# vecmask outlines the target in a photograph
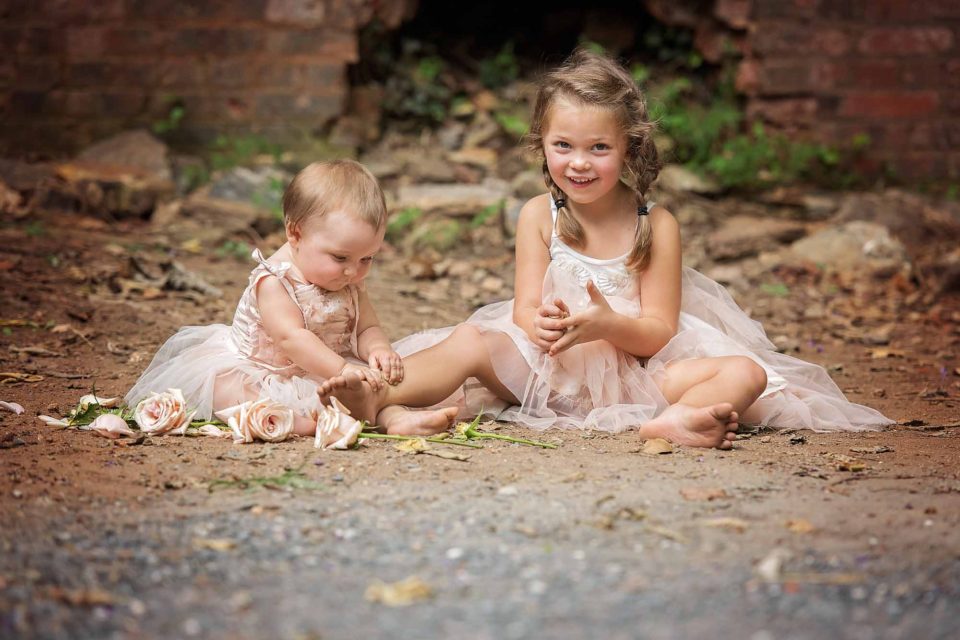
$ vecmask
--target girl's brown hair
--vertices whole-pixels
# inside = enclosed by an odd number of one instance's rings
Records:
[[[369,170],[354,160],[344,159],[310,164],[297,174],[285,191],[282,203],[285,223],[288,229],[300,229],[308,219],[321,216],[336,210],[347,210],[378,230],[386,223],[387,213],[384,195],[378,182]]]
[[[530,149],[543,159],[542,170],[546,184],[555,202],[564,204],[567,198],[550,176],[543,148],[543,135],[549,123],[550,110],[558,100],[566,100],[578,106],[590,106],[608,109],[614,113],[627,139],[627,149],[624,161],[622,180],[635,192],[637,208],[645,206],[647,191],[662,167],[652,136],[655,125],[649,119],[645,99],[632,77],[621,65],[607,57],[585,48],[578,48],[561,66],[549,73],[541,80],[527,141]],[[641,215],[638,222],[634,246],[627,258],[627,268],[634,272],[639,272],[646,268],[650,255],[652,228],[648,215]],[[575,246],[582,246],[584,239],[583,229],[565,205],[558,212],[557,233],[564,241]]]

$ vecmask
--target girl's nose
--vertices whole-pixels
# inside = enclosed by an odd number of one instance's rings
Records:
[[[590,163],[586,158],[579,156],[575,156],[571,161],[571,165],[574,169],[581,170],[585,170],[590,168]]]

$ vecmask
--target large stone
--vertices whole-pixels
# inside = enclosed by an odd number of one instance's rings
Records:
[[[722,193],[723,188],[713,181],[699,175],[680,165],[666,165],[661,170],[656,183],[658,188],[676,193],[687,192],[709,195]]]
[[[732,260],[755,255],[763,251],[776,250],[780,245],[796,240],[805,234],[805,225],[785,220],[744,216],[735,216],[725,221],[722,227],[708,236],[707,254],[715,260]]]
[[[853,221],[837,226],[833,226],[795,242],[791,245],[789,251],[794,257],[820,265],[831,270],[844,271],[865,271],[878,278],[888,277],[898,273],[910,273],[910,260],[904,245],[890,234],[887,228],[878,224],[861,221]]]
[[[418,209],[427,214],[462,216],[474,216],[490,206],[500,206],[510,194],[509,184],[502,180],[488,177],[483,183],[474,185],[468,184],[422,184],[403,186],[399,188],[396,197],[390,201],[390,210],[397,211],[408,209]]]
[[[29,163],[13,159],[0,158],[0,180],[17,192],[29,192],[34,191],[50,181],[54,175],[54,169],[47,163]]]
[[[172,173],[169,160],[169,149],[165,144],[146,131],[142,130],[134,130],[118,134],[87,147],[75,158],[75,162],[82,164],[107,165],[122,167],[154,180],[172,180]]]

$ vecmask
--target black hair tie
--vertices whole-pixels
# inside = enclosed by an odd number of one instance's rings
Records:
[[[646,205],[642,205],[638,207],[637,211],[637,215],[640,216],[644,216],[649,214],[649,210],[647,206]]]
[[[555,200],[556,209],[560,209],[566,206],[566,199],[564,198],[559,198]]]

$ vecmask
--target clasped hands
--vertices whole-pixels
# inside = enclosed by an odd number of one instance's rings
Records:
[[[603,295],[592,281],[587,281],[586,290],[590,298],[590,302],[586,309],[576,314],[571,314],[566,304],[559,298],[550,303],[545,303],[538,307],[534,320],[534,325],[536,336],[534,342],[551,356],[555,356],[575,345],[603,338],[615,313]]]
[[[404,378],[404,370],[401,356],[391,349],[375,349],[369,353],[367,366],[347,362],[340,371],[340,376],[352,372],[358,373],[362,379],[369,383],[374,390],[379,391],[383,389],[385,384],[393,385],[399,383]]]

